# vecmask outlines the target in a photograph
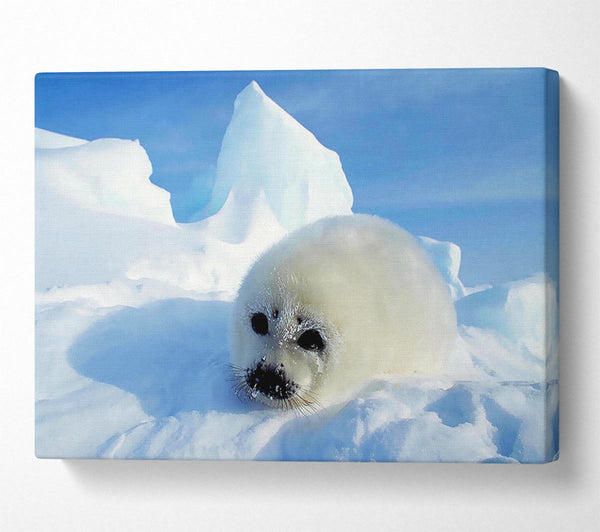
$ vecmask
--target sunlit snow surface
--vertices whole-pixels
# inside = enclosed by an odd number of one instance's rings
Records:
[[[227,326],[230,304],[245,270],[262,251],[293,229],[323,216],[351,213],[352,195],[337,155],[321,145],[315,137],[269,99],[255,83],[239,94],[219,158],[217,185],[207,218],[192,224],[175,224],[167,192],[150,183],[151,165],[143,147],[131,140],[101,139],[90,142],[36,129],[36,454],[45,457],[168,458],[298,460],[455,461],[542,462],[558,456],[557,309],[555,286],[542,275],[496,287],[465,288],[459,279],[460,247],[421,236],[420,240],[448,284],[457,309],[460,336],[444,375],[434,379],[376,379],[345,401],[306,416],[241,402],[233,395],[228,373]]]

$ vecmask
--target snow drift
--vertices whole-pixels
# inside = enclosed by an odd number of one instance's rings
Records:
[[[455,461],[541,462],[557,456],[558,410],[556,340],[556,295],[554,285],[542,276],[470,294],[459,279],[460,247],[426,238],[419,239],[448,284],[459,316],[459,337],[444,375],[437,379],[388,379],[371,382],[346,403],[332,406],[314,415],[301,417],[238,401],[231,392],[227,368],[226,330],[231,301],[245,272],[258,255],[290,230],[326,215],[351,213],[352,195],[338,157],[251,83],[239,96],[219,155],[216,187],[206,217],[193,224],[174,223],[167,192],[150,183],[151,164],[145,151],[136,141],[115,139],[81,140],[36,129],[36,455],[43,457],[67,457]]]

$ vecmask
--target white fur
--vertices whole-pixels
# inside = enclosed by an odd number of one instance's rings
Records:
[[[426,374],[438,371],[454,345],[456,333],[456,315],[448,288],[424,251],[407,232],[390,222],[374,216],[351,215],[321,219],[294,232],[264,253],[247,273],[235,302],[230,331],[231,362],[239,368],[253,368],[264,356],[267,364],[284,364],[287,376],[298,384],[300,392],[323,401],[341,397],[364,382],[383,374]],[[296,343],[300,334],[308,328],[316,328],[325,339],[326,349],[320,353],[302,350]],[[269,334],[262,336],[252,330],[250,319],[254,312],[262,312],[269,317]],[[280,405],[259,395],[258,400],[276,407]],[[275,310],[280,311],[277,318],[272,317]]]

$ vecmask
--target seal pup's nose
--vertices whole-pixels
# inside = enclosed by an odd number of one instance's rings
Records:
[[[297,387],[295,383],[287,378],[282,364],[277,365],[267,364],[261,360],[256,367],[248,372],[246,378],[248,386],[252,389],[272,399],[278,399],[282,400],[291,398],[295,392]]]

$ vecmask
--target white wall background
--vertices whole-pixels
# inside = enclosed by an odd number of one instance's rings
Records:
[[[91,3],[61,0],[24,2],[5,0],[0,8],[0,157],[1,165],[0,352],[0,530],[231,530],[489,530],[593,530],[598,525],[600,480],[600,347],[599,297],[600,103],[600,3],[596,0],[411,1],[273,1],[231,2],[103,0]],[[561,458],[558,463],[541,466],[398,464],[344,464],[44,461],[33,458],[33,172],[34,74],[39,71],[257,69],[397,67],[487,67],[491,66],[546,66],[560,70],[561,80]]]

